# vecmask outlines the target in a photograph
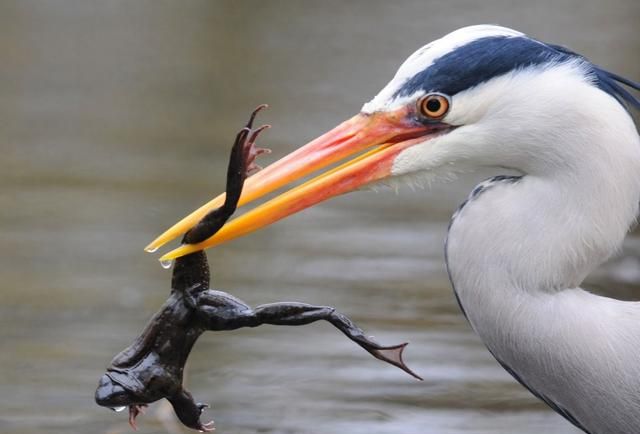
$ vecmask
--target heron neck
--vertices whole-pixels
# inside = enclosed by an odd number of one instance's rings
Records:
[[[564,170],[555,175],[493,178],[479,185],[452,218],[446,246],[447,267],[457,296],[470,321],[479,333],[480,322],[500,322],[501,315],[521,311],[532,306],[531,296],[539,300],[541,295],[555,294],[577,288],[589,273],[618,249],[637,214],[640,195],[640,146],[625,155],[620,156],[584,154],[573,170]],[[500,327],[499,323],[485,323],[488,328]]]
[[[447,243],[447,256],[449,269],[454,285],[462,291],[479,286],[495,288],[500,286],[527,292],[552,292],[578,287],[589,273],[619,249],[627,232],[636,220],[640,195],[640,145],[637,134],[632,142],[618,146],[611,154],[606,147],[587,149],[568,167],[555,173],[540,175],[530,174],[516,179],[509,177],[495,177],[479,185],[452,218]]]
[[[624,417],[609,416],[633,400],[640,384],[640,370],[635,368],[640,353],[632,343],[640,340],[640,326],[637,321],[640,304],[620,301],[592,294],[578,288],[587,274],[619,248],[636,215],[640,193],[640,157],[617,162],[618,172],[612,171],[610,176],[598,176],[594,165],[583,165],[584,171],[563,174],[555,178],[529,175],[519,178],[495,178],[479,185],[452,219],[446,245],[447,268],[457,297],[471,325],[500,363],[522,383],[571,420],[578,421],[595,433],[631,432],[627,428],[640,422],[637,418],[627,423]]]

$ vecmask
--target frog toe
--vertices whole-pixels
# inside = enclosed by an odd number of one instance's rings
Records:
[[[201,425],[199,431],[204,432],[210,432],[215,431],[214,422],[213,420],[209,422]]]

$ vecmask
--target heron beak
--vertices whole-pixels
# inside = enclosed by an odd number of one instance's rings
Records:
[[[403,108],[393,111],[357,115],[247,179],[238,205],[246,204],[308,174],[368,148],[372,148],[367,152],[276,197],[228,223],[212,237],[198,244],[186,244],[164,255],[160,260],[165,261],[208,248],[250,233],[334,196],[354,190],[362,186],[389,176],[396,156],[407,147],[423,142],[427,135],[442,128],[437,125],[425,125],[415,121],[409,109]],[[165,243],[187,231],[211,210],[220,206],[224,200],[224,193],[183,219],[153,241],[145,250],[154,251]]]

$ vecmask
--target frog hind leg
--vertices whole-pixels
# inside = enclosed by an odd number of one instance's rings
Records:
[[[322,306],[316,306],[303,303],[296,303],[287,302],[283,303],[274,303],[258,306],[253,313],[254,326],[262,324],[285,325],[303,325],[320,320],[328,321],[342,332],[351,340],[375,357],[401,369],[418,380],[423,380],[420,376],[411,370],[403,361],[403,352],[408,343],[404,343],[391,346],[383,346],[364,334],[363,330],[357,326],[346,316],[336,311],[334,307]]]
[[[246,179],[250,173],[258,169],[255,160],[257,156],[271,151],[256,147],[255,143],[260,133],[270,126],[264,125],[254,129],[253,124],[256,114],[267,105],[260,105],[252,114],[246,126],[238,132],[232,148],[228,166],[226,188],[226,196],[224,204],[218,208],[211,211],[206,215],[191,229],[184,236],[182,242],[186,244],[196,244],[214,235],[227,221],[235,211]],[[171,288],[183,292],[191,288],[197,287],[203,290],[209,288],[210,282],[210,271],[206,255],[202,250],[177,259],[173,271]]]
[[[184,236],[183,243],[190,244],[197,244],[209,238],[218,232],[236,210],[245,181],[248,176],[261,168],[254,162],[258,156],[270,152],[267,148],[258,148],[255,143],[261,132],[270,127],[269,125],[263,125],[254,129],[252,125],[256,114],[267,105],[262,105],[255,110],[246,126],[238,132],[232,149],[227,169],[226,196],[223,205],[207,214],[190,230]]]

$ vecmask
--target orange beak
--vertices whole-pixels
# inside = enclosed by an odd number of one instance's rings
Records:
[[[403,150],[424,140],[429,134],[442,129],[442,124],[424,124],[417,121],[411,109],[403,108],[393,111],[370,114],[359,114],[257,173],[246,180],[239,202],[239,206],[249,203],[287,184],[360,151],[373,147],[367,152],[276,197],[228,223],[212,237],[198,244],[185,244],[161,257],[161,261],[167,261],[193,252],[202,250],[250,233],[334,196],[351,191],[367,184],[390,176],[395,157]],[[166,243],[186,232],[210,211],[222,205],[224,198],[223,193],[178,222],[147,246],[145,250],[153,252]]]

